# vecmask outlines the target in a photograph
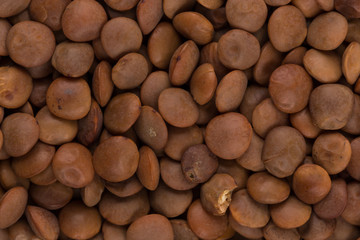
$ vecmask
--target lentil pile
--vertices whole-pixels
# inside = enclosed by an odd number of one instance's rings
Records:
[[[0,240],[83,240],[215,240],[238,239],[294,240],[360,240],[360,1],[356,0],[71,0],[0,0]]]

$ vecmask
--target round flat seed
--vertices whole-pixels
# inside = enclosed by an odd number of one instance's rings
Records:
[[[226,67],[233,69],[237,69],[244,70],[249,68],[253,66],[258,61],[260,54],[260,46],[259,42],[255,37],[255,36],[243,30],[237,29],[233,29],[224,34],[218,41],[218,56],[221,63]]]
[[[333,50],[337,48],[345,39],[346,35],[348,31],[348,23],[345,17],[339,13],[332,11],[333,12],[324,13],[320,15],[313,19],[309,26],[308,30],[307,41],[309,45],[317,49],[322,50]]]
[[[93,159],[93,163],[95,171],[99,176],[108,181],[113,182],[119,182],[125,180],[129,178],[135,173],[138,166],[139,158],[139,153],[136,145],[133,141],[128,138],[120,136],[111,137],[98,145],[94,152]]]
[[[305,16],[303,14],[299,9],[295,7],[290,5],[286,5],[278,8],[274,11],[270,17],[268,24],[268,32],[269,38],[274,48],[281,52],[286,52],[291,50],[301,45],[305,39],[307,34],[307,29]],[[288,24],[284,24],[285,21]]]
[[[189,127],[193,125],[197,121],[199,116],[199,112],[198,108],[190,94],[190,93],[183,89],[179,88],[168,88],[163,90],[160,95],[158,101],[159,111],[165,121],[172,125],[176,127]]]
[[[234,159],[239,157],[244,154],[250,145],[252,134],[252,128],[250,124],[246,118],[241,114],[232,112],[219,115],[212,119],[208,124],[205,131],[205,141],[209,149],[217,156],[224,159]]]

